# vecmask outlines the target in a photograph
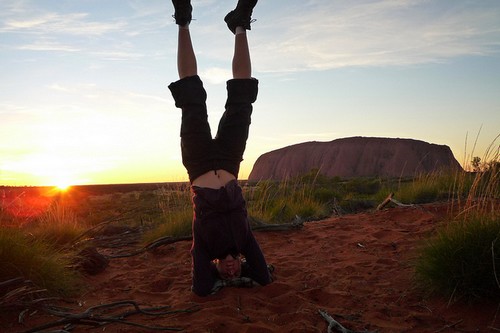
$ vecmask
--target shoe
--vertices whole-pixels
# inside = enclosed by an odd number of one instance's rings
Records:
[[[177,25],[181,26],[184,26],[191,22],[192,18],[192,7],[190,1],[191,0],[172,0],[172,2],[174,6],[175,12],[173,16]]]
[[[235,9],[228,13],[224,19],[227,24],[228,28],[235,34],[236,27],[240,26],[247,30],[251,30],[250,24],[253,23],[251,17],[253,9],[257,3],[258,0],[239,0],[237,5]]]

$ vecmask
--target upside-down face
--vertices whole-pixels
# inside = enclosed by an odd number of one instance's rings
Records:
[[[216,262],[216,266],[218,271],[221,278],[225,280],[232,279],[240,277],[241,273],[241,259],[239,255],[235,256],[229,254],[223,259],[218,259]]]

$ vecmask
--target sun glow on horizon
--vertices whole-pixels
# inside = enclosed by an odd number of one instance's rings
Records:
[[[55,187],[58,191],[63,192],[64,192],[68,191],[71,187],[72,185],[70,183],[66,182],[57,182],[55,185]]]

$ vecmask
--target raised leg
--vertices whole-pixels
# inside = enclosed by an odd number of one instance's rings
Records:
[[[232,63],[232,71],[234,79],[240,79],[251,78],[251,62],[249,49],[247,36],[246,31],[244,28],[240,26],[236,28],[235,41],[234,53]]]
[[[177,66],[180,79],[190,76],[197,75],[197,63],[191,39],[189,27],[192,17],[192,8],[190,0],[172,0],[175,12],[173,16],[175,19],[177,25],[179,26],[178,39]]]
[[[197,62],[192,43],[190,34],[189,25],[184,26],[179,26],[178,37],[177,65],[178,70],[179,78],[182,79],[189,76],[193,76],[197,75]]]

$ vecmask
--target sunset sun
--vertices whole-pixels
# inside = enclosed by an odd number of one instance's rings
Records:
[[[52,183],[56,190],[63,192],[67,191],[73,184],[74,186],[74,182],[71,181],[70,178],[66,177],[63,178],[61,177],[57,178],[53,178],[55,179],[53,180]]]
[[[71,184],[67,182],[57,182],[55,186],[59,191],[63,191],[63,192],[68,190],[71,186]]]

